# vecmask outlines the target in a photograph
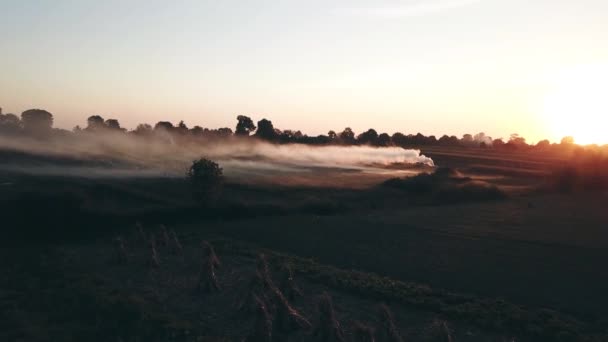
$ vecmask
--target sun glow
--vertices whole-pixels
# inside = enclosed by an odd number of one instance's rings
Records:
[[[554,140],[558,140],[565,136],[573,136],[578,144],[608,144],[608,131],[607,127],[608,121],[608,65],[583,65],[566,71],[558,75],[553,83],[555,86],[544,99],[542,112]]]

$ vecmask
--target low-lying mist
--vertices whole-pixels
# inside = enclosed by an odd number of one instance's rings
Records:
[[[408,150],[397,147],[376,148],[369,146],[312,146],[295,144],[283,145],[271,144],[254,139],[233,137],[194,143],[188,140],[177,142],[168,136],[142,137],[111,133],[85,133],[38,139],[23,137],[0,137],[0,150],[8,157],[0,159],[0,170],[32,174],[89,177],[182,177],[193,160],[204,157],[214,160],[223,167],[225,175],[230,181],[243,182],[265,181],[282,183],[315,184],[314,178],[322,178],[326,175],[376,175],[389,177],[410,172],[417,167],[434,167],[433,161],[416,150]],[[320,185],[325,180],[319,179]]]

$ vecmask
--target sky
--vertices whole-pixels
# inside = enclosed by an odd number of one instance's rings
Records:
[[[608,89],[608,0],[390,0],[277,1],[187,0],[179,1],[137,0],[0,0],[0,108],[17,114],[29,108],[45,108],[54,114],[56,127],[68,128],[86,124],[86,117],[95,114],[118,119],[124,127],[133,128],[138,124],[168,120],[211,128],[236,126],[236,115],[249,115],[256,121],[267,117],[280,129],[298,129],[313,136],[349,126],[357,133],[374,127],[378,132],[435,135],[485,132],[497,139],[517,132],[532,142],[544,138],[558,140],[565,135],[574,135],[579,142],[608,143],[608,137],[593,122],[608,117],[608,106],[601,89]]]

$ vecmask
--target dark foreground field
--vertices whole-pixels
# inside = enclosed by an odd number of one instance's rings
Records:
[[[215,207],[202,209],[189,198],[187,182],[172,178],[120,179],[28,175],[13,171],[1,174],[4,246],[2,253],[3,273],[0,282],[4,340],[78,340],[98,336],[98,340],[171,340],[196,340],[196,335],[239,340],[251,332],[254,316],[235,316],[233,303],[255,267],[255,256],[263,250],[273,267],[289,261],[305,296],[292,303],[314,325],[319,316],[316,307],[321,292],[329,290],[348,339],[353,337],[355,320],[376,327],[382,326],[375,309],[382,302],[388,303],[396,317],[395,321],[405,340],[415,341],[449,337],[457,341],[546,341],[605,340],[608,326],[608,276],[604,270],[608,257],[608,214],[604,209],[608,195],[598,192],[561,194],[545,190],[547,166],[565,162],[558,158],[445,149],[425,151],[440,165],[460,169],[458,184],[438,190],[426,184],[393,183],[389,186],[346,187],[228,184]],[[146,265],[147,251],[144,242],[136,242],[134,222],[141,221],[148,232],[157,232],[160,222],[175,230],[184,244],[185,256],[177,258],[161,251],[161,268],[151,273]],[[211,238],[225,264],[218,272],[223,291],[205,295],[194,292],[200,265],[199,240]],[[125,266],[112,263],[115,236],[126,238],[129,261]],[[314,339],[307,331],[295,332],[291,340]],[[475,186],[461,188],[459,181],[468,177],[466,182]]]

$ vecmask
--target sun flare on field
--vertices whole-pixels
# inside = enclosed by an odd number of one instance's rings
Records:
[[[555,79],[554,87],[544,99],[542,111],[544,120],[547,124],[550,132],[555,139],[560,139],[565,136],[571,136],[575,138],[576,143],[584,145],[589,144],[608,144],[608,131],[606,124],[608,124],[608,65],[587,65],[574,68],[559,74]]]

